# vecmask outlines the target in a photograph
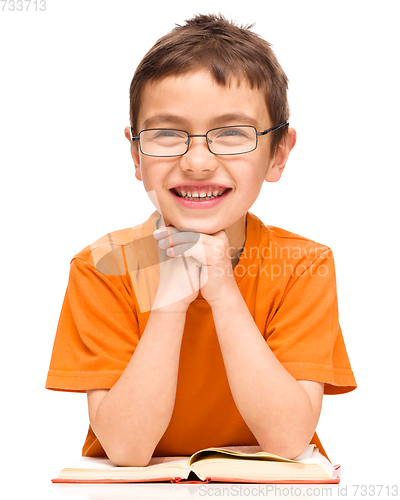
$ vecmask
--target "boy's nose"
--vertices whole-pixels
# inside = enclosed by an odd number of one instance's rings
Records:
[[[218,162],[216,157],[208,148],[205,137],[189,137],[189,148],[186,154],[181,157],[180,166],[182,170],[197,171],[201,171],[205,170],[209,171],[213,171],[217,168]]]

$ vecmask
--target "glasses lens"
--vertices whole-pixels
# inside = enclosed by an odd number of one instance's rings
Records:
[[[254,150],[256,147],[256,129],[251,126],[233,126],[229,127],[223,127],[209,131],[207,137],[210,150],[216,154],[236,154],[248,152]]]
[[[188,134],[184,131],[172,129],[148,129],[140,132],[140,147],[143,154],[155,156],[175,156],[184,154],[187,150],[188,138]]]

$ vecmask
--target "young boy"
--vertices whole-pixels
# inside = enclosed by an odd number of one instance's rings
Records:
[[[279,228],[265,225],[249,211],[265,182],[279,181],[297,137],[295,131],[288,127],[287,79],[268,43],[246,28],[240,28],[219,16],[197,16],[160,39],[139,64],[130,87],[130,127],[126,128],[137,179],[142,181],[157,210],[142,225],[112,233],[81,251],[72,259],[69,282],[62,309],[46,385],[48,389],[87,392],[90,425],[83,451],[84,456],[106,456],[121,466],[145,466],[153,456],[189,455],[202,448],[235,445],[260,445],[262,449],[291,459],[301,454],[310,441],[323,449],[315,433],[324,394],[346,393],[356,387],[338,320],[337,298],[333,256],[330,248]]]

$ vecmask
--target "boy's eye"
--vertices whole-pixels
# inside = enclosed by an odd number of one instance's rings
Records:
[[[217,135],[217,138],[232,137],[246,137],[247,135],[244,130],[235,128],[228,128],[226,129],[220,129]]]
[[[223,135],[243,135],[243,132],[239,130],[233,129],[228,129],[223,132]]]
[[[154,132],[153,139],[172,138],[182,138],[186,136],[183,132],[176,130],[171,130],[167,129],[169,130],[155,130]]]

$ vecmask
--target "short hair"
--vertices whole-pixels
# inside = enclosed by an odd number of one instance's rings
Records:
[[[279,63],[269,43],[251,30],[253,25],[239,26],[220,15],[197,15],[182,25],[178,25],[170,32],[158,40],[139,63],[130,86],[130,120],[133,131],[137,136],[137,118],[140,106],[141,95],[147,82],[159,80],[168,76],[177,76],[200,68],[208,69],[217,83],[224,86],[229,85],[232,78],[243,79],[253,88],[262,89],[265,93],[266,104],[273,127],[289,120],[289,108],[287,98],[288,78]],[[282,138],[287,133],[288,125],[272,133],[271,142],[271,157],[275,153]]]

